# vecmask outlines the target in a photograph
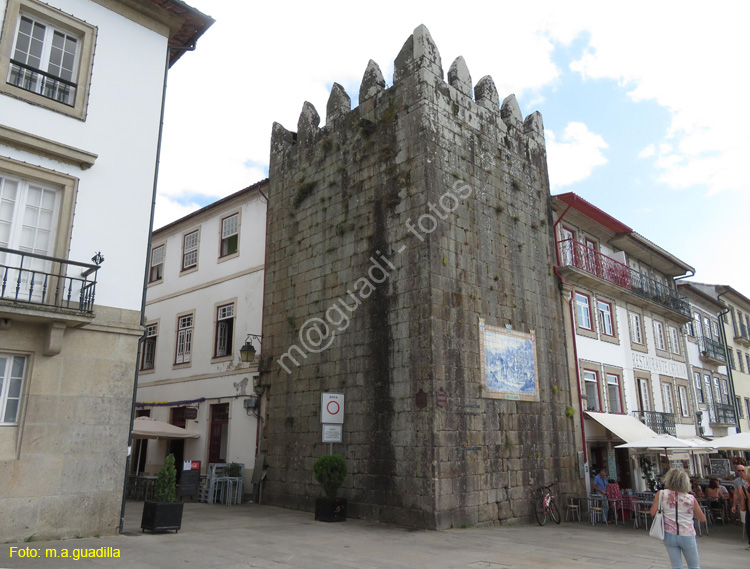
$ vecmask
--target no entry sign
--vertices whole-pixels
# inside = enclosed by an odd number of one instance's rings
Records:
[[[328,424],[343,424],[344,420],[344,394],[328,393],[321,393],[321,423]]]

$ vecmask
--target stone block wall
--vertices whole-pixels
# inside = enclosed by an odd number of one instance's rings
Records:
[[[1,332],[4,352],[28,355],[21,416],[17,427],[4,427],[0,455],[0,478],[3,482],[0,504],[3,514],[0,518],[0,542],[68,538],[116,534],[119,528],[138,339],[142,333],[140,312],[96,306],[96,319],[82,327],[65,329],[59,354],[44,356],[47,339],[47,324],[13,319],[10,328]]]
[[[264,315],[262,381],[268,388],[263,446],[269,469],[264,501],[292,508],[311,509],[320,491],[311,474],[314,460],[329,450],[321,441],[320,394],[324,391],[344,393],[346,399],[343,441],[333,449],[346,458],[350,470],[342,492],[349,501],[349,515],[428,528],[529,519],[531,488],[557,480],[576,488],[574,424],[564,413],[570,398],[559,293],[552,271],[554,256],[548,177],[541,116],[536,112],[524,120],[513,95],[500,102],[492,78],[484,77],[473,87],[466,63],[458,57],[444,81],[440,55],[425,26],[419,26],[395,59],[394,84],[388,89],[376,63],[368,63],[359,95],[359,106],[351,111],[348,95],[335,83],[328,103],[326,125],[321,128],[318,112],[306,102],[294,134],[276,123],[272,134]],[[536,334],[540,402],[519,402],[481,397],[479,318],[490,324]]]

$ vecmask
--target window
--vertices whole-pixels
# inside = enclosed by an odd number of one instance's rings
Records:
[[[702,336],[702,332],[701,317],[699,313],[693,313],[692,335],[696,337]]]
[[[158,324],[151,324],[146,326],[145,337],[142,348],[141,366],[141,370],[150,370],[154,369],[156,350],[156,343],[158,331]]]
[[[0,354],[0,424],[12,425],[17,423],[19,414],[26,360],[25,356],[15,356]]]
[[[736,406],[738,411],[739,417],[740,418],[744,418],[744,412],[742,405],[742,401],[741,397],[736,397]]]
[[[85,119],[96,35],[95,27],[35,0],[9,0],[0,45],[0,91],[25,100],[80,119]]]
[[[217,312],[216,331],[215,335],[216,339],[214,357],[220,357],[232,355],[234,314],[234,305],[230,304],[218,307]]]
[[[662,390],[664,398],[664,412],[668,414],[674,414],[674,404],[672,384],[664,383],[662,385]]]
[[[655,337],[655,342],[657,350],[666,351],[666,347],[664,333],[664,327],[663,323],[658,321],[654,321]]]
[[[718,404],[723,403],[723,400],[718,377],[713,377],[713,390],[714,402]]]
[[[711,331],[710,320],[708,317],[704,317],[703,320],[704,325],[703,328],[703,333],[705,337],[710,338],[711,338]]]
[[[183,255],[182,270],[184,271],[196,267],[198,259],[198,251],[199,231],[196,230],[183,236]]]
[[[622,406],[619,383],[620,384],[619,375],[608,373],[606,374],[607,384],[607,392],[609,411],[611,413],[622,413]]]
[[[669,327],[670,345],[672,353],[679,355],[681,353],[679,339],[679,333],[676,327],[672,326]]]
[[[222,219],[222,227],[220,257],[224,257],[236,253],[238,249],[239,217],[238,213]]]
[[[746,415],[748,419],[749,421],[750,419],[750,399],[746,398],[745,399],[745,405]]]
[[[742,354],[740,350],[737,350],[737,365],[740,372],[744,372]]]
[[[722,379],[721,381],[722,395],[722,399],[724,403],[724,404],[729,405],[730,403],[730,396],[729,391],[728,380],[726,379]]]
[[[704,395],[703,388],[701,380],[701,374],[698,372],[694,372],[694,379],[697,399],[698,403],[705,403],[704,399]]]
[[[647,378],[638,378],[639,399],[641,406],[641,411],[651,411],[651,406],[650,383]]]
[[[587,411],[601,411],[599,394],[598,379],[598,374],[594,371],[588,370],[584,370],[583,373],[584,376],[585,390],[587,398]]]
[[[576,293],[576,303],[578,326],[588,330],[592,330],[592,326],[590,313],[589,296],[580,293]]]
[[[750,374],[750,356],[749,354],[745,354],[745,357],[747,366],[746,368]]]
[[[679,399],[680,409],[680,413],[682,417],[689,417],[689,412],[690,414],[688,399],[687,391],[687,387],[681,384],[678,388]]]
[[[164,256],[165,248],[163,244],[152,249],[151,258],[151,263],[149,275],[149,282],[155,282],[163,279],[163,275]]]
[[[193,315],[186,315],[178,318],[178,325],[176,347],[176,351],[175,364],[180,364],[189,363],[191,360],[192,338],[193,328]]]
[[[727,349],[727,353],[729,358],[729,364],[731,368],[732,369],[736,369],[734,356],[734,352],[730,349]]]
[[[609,336],[614,336],[614,331],[612,313],[612,308],[611,304],[601,300],[597,300],[597,304],[599,313],[601,329],[602,334]]]
[[[641,315],[634,313],[630,313],[630,317],[631,339],[633,343],[639,344],[643,344],[643,341],[641,325]]]
[[[713,335],[715,340],[720,341],[720,336],[718,322],[716,321],[712,321],[712,325]]]

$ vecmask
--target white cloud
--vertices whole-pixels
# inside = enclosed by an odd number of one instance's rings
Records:
[[[647,158],[651,157],[655,155],[656,151],[654,144],[650,144],[642,150],[639,154],[638,156],[642,158]]]
[[[546,130],[545,135],[547,143],[547,156],[551,190],[555,191],[580,181],[590,176],[593,169],[608,162],[602,151],[609,147],[601,136],[590,131],[585,124],[578,122],[570,122],[566,126],[559,140],[553,132]]]

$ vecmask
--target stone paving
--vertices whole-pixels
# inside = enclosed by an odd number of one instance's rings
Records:
[[[51,569],[117,567],[132,569],[218,568],[225,569],[256,568],[344,569],[417,568],[443,569],[476,568],[516,569],[621,568],[665,569],[669,567],[666,552],[661,544],[630,524],[616,527],[566,521],[561,524],[476,527],[438,531],[418,530],[352,519],[342,523],[328,524],[314,521],[311,513],[253,504],[231,506],[186,503],[182,530],[176,534],[143,535],[139,528],[142,502],[128,502],[126,512],[125,532],[119,536],[62,541],[7,544],[0,545],[0,568],[47,568]],[[710,527],[710,536],[698,537],[702,569],[723,569],[747,566],[750,553],[745,548],[740,525]],[[119,549],[120,558],[74,559],[75,551],[89,548],[112,552]],[[38,551],[36,558],[9,557],[11,547]],[[58,558],[45,558],[46,551],[55,549]],[[72,557],[63,559],[64,549]]]

